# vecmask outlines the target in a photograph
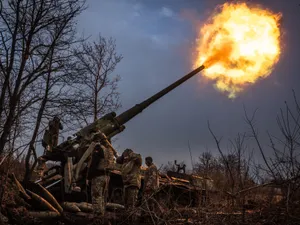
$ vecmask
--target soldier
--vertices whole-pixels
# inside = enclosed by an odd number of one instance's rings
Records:
[[[59,130],[62,130],[63,128],[62,123],[61,125],[60,119],[56,116],[55,116],[52,121],[49,122],[49,141],[51,142],[47,144],[50,145],[50,151],[52,151],[58,144]]]
[[[152,157],[148,156],[150,157],[146,157],[145,160],[147,167],[148,167],[145,173],[144,184],[145,189],[144,187],[145,192],[151,192],[156,191],[159,186],[159,175],[158,170],[153,161]]]
[[[138,192],[141,186],[141,177],[140,168],[142,164],[142,159],[140,154],[135,153],[130,149],[126,149],[121,156],[117,158],[117,163],[122,164],[121,171],[124,187],[124,199],[125,207],[127,210],[131,210],[136,205],[138,194]]]
[[[183,174],[185,174],[185,170],[186,166],[185,164],[177,164],[177,160],[175,160],[174,163],[176,165],[177,169],[177,173],[180,173],[181,170]]]
[[[146,204],[147,205],[143,207],[146,208],[147,210],[148,206],[151,211],[154,210],[154,203],[152,200],[153,196],[157,190],[159,186],[159,175],[158,170],[153,161],[152,157],[150,157],[150,156],[145,158],[145,161],[148,168],[147,169],[145,172],[144,183],[144,196],[143,196],[145,200],[144,204]]]
[[[64,129],[63,128],[63,127],[58,116],[54,116],[53,120],[51,121],[49,121],[48,129],[46,129],[43,137],[42,144],[42,145],[45,149],[45,153],[46,155],[40,156],[38,159],[38,165],[36,170],[40,178],[43,177],[45,170],[46,170],[47,153],[52,152],[54,147],[55,148],[58,144],[59,129],[60,130]]]
[[[103,216],[105,212],[105,202],[107,194],[107,190],[110,178],[110,170],[115,168],[114,156],[116,156],[116,151],[112,147],[108,141],[104,134],[102,134],[103,137],[100,143],[97,144],[88,165],[89,173],[88,171],[87,183],[91,183],[92,195],[92,200],[94,212],[97,216]]]

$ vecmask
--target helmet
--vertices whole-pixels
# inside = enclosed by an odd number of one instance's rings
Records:
[[[127,155],[133,152],[133,150],[131,149],[125,149],[123,153],[123,154],[127,154]]]

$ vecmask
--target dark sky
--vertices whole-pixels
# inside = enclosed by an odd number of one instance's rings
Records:
[[[292,88],[300,95],[299,61],[300,55],[300,12],[299,1],[293,0],[262,0],[256,2],[275,12],[281,12],[283,16],[281,25],[283,53],[271,76],[256,83],[233,100],[228,99],[227,96],[215,90],[212,83],[201,83],[201,74],[191,79],[152,105],[131,121],[127,123],[125,131],[118,135],[118,140],[114,144],[118,151],[122,152],[125,148],[131,148],[140,153],[145,157],[151,154],[158,165],[176,159],[185,161],[189,166],[191,162],[187,143],[190,142],[194,161],[206,148],[216,153],[216,147],[207,127],[208,119],[213,129],[218,136],[223,136],[223,144],[225,149],[228,138],[234,138],[237,133],[249,131],[244,121],[243,103],[250,113],[258,107],[257,122],[263,144],[267,144],[266,129],[273,133],[277,132],[276,116],[286,100],[292,102]],[[215,7],[225,2],[220,0],[157,0],[129,1],[111,0],[88,0],[88,9],[79,19],[79,31],[96,38],[98,33],[106,37],[112,37],[116,39],[117,49],[124,57],[115,72],[121,76],[120,87],[122,107],[117,113],[121,112],[142,101],[184,75],[190,71],[193,61],[192,56],[197,36],[197,32]],[[255,158],[260,159],[259,152],[255,148],[254,153]]]

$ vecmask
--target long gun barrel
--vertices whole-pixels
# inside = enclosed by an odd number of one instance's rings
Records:
[[[70,142],[67,141],[62,143],[58,146],[61,150],[66,149],[71,149],[68,147],[72,146],[76,149],[81,142],[82,138],[88,141],[88,142],[92,140],[94,134],[100,131],[108,137],[109,139],[119,133],[123,131],[125,128],[124,124],[140,113],[146,108],[159,99],[183,83],[189,79],[197,74],[205,68],[204,65],[202,65],[184,76],[167,87],[152,96],[139,104],[138,104],[124,112],[117,117],[115,112],[109,113],[97,120],[93,123],[83,128],[75,134],[76,139]]]
[[[206,67],[203,66],[205,65],[202,65],[184,76],[172,84],[162,90],[144,101],[142,103],[138,104],[116,117],[116,119],[120,125],[124,124],[140,113],[146,108],[153,103],[174,89],[189,79],[197,74]]]

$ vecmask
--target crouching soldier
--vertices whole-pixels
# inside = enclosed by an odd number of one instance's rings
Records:
[[[128,210],[132,210],[135,206],[137,201],[138,193],[139,190],[141,186],[141,175],[140,168],[142,164],[142,159],[140,154],[135,153],[130,149],[126,149],[121,156],[117,158],[117,163],[122,164],[121,171],[124,188],[124,198],[125,208]]]
[[[92,195],[92,202],[95,216],[103,216],[105,212],[106,199],[108,186],[110,178],[110,170],[113,170],[115,167],[114,157],[116,151],[112,147],[105,136],[101,141],[101,142],[96,145],[93,153],[88,165],[88,171],[87,183],[91,183]]]

